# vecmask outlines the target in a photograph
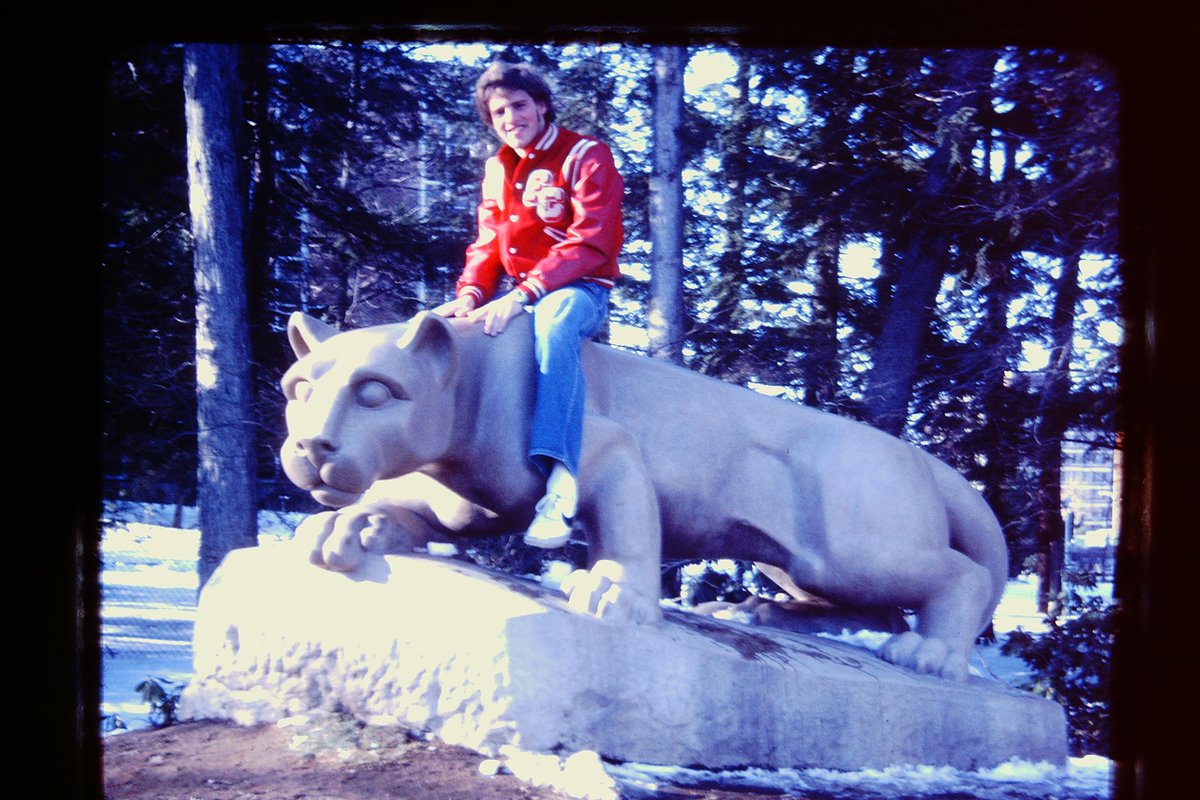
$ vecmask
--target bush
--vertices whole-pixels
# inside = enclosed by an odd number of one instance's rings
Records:
[[[174,682],[164,678],[148,677],[136,686],[134,690],[141,694],[143,700],[149,704],[151,708],[148,718],[152,726],[156,728],[168,727],[178,721],[177,714],[177,708],[180,697],[185,684]]]
[[[1020,687],[1062,704],[1067,717],[1072,755],[1094,754],[1108,755],[1109,741],[1111,674],[1111,658],[1114,639],[1116,606],[1095,595],[1086,596],[1079,591],[1079,587],[1095,587],[1095,581],[1090,575],[1067,575],[1065,612],[1062,619],[1049,621],[1049,630],[1042,634],[1031,634],[1019,628],[1011,633],[1001,648],[1002,654],[1020,656],[1033,670],[1033,678]]]

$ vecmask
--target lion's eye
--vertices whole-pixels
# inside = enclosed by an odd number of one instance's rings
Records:
[[[313,388],[311,382],[304,380],[298,380],[291,386],[291,392],[295,400],[302,402],[306,402],[312,393]]]
[[[376,408],[396,398],[391,390],[385,383],[375,380],[366,380],[359,383],[355,388],[356,401],[361,406],[368,408]]]

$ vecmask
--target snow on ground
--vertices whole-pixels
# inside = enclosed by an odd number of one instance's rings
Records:
[[[185,684],[192,672],[192,639],[198,587],[196,568],[199,540],[194,509],[184,509],[180,528],[171,528],[173,511],[170,507],[115,504],[106,506],[106,524],[101,545],[101,656],[102,662],[101,715],[115,715],[129,731],[150,726],[149,706],[135,689],[147,677]],[[260,546],[290,539],[297,518],[266,512],[259,515]]]
[[[1072,759],[1066,768],[1020,761],[1013,761],[992,769],[966,772],[947,767],[903,765],[885,769],[848,772],[818,769],[746,770],[717,773],[682,768],[627,764],[608,765],[608,771],[625,790],[625,797],[653,797],[660,787],[672,785],[715,786],[825,797],[831,800],[915,800],[922,798],[941,800],[945,798],[988,800],[1100,800],[1111,795],[1111,761],[1098,755]]]
[[[170,507],[107,505],[101,556],[102,715],[117,715],[128,729],[149,727],[149,707],[134,688],[148,676],[185,684],[191,674],[191,641],[196,605],[197,583],[195,568],[199,540],[194,511],[186,508],[176,529]],[[578,797],[654,798],[661,788],[674,784],[755,788],[768,791],[817,793],[830,798],[902,799],[970,796],[984,800],[1032,800],[1038,798],[1105,800],[1111,796],[1111,761],[1099,756],[1073,757],[1065,768],[1016,761],[990,770],[965,772],[945,767],[911,765],[849,773],[826,770],[745,770],[716,773],[673,767],[632,764],[605,764],[610,779],[597,779],[592,758],[577,753],[575,758],[538,757],[513,751],[503,765],[529,782],[560,786]],[[1032,633],[1046,628],[1036,609],[1036,580],[1024,577],[1011,581],[994,618],[998,642],[1018,626]],[[1018,658],[1000,655],[998,644],[976,648],[972,671],[1016,686],[1027,676],[1026,664]],[[300,516],[263,512],[259,519],[259,545],[274,546],[289,539]],[[879,646],[879,634],[846,632],[840,639],[866,647]],[[1111,595],[1110,585],[1097,590]]]

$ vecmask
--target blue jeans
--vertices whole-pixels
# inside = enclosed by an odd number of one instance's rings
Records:
[[[555,460],[563,463],[573,475],[578,475],[585,407],[585,386],[580,354],[582,342],[596,333],[607,315],[610,289],[590,282],[579,281],[549,293],[533,306],[535,357],[538,369],[529,456],[547,476]]]

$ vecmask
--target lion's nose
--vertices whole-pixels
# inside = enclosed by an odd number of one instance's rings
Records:
[[[329,440],[323,437],[310,437],[296,440],[296,448],[298,452],[316,466],[320,466],[330,457],[336,453],[337,447]]]

